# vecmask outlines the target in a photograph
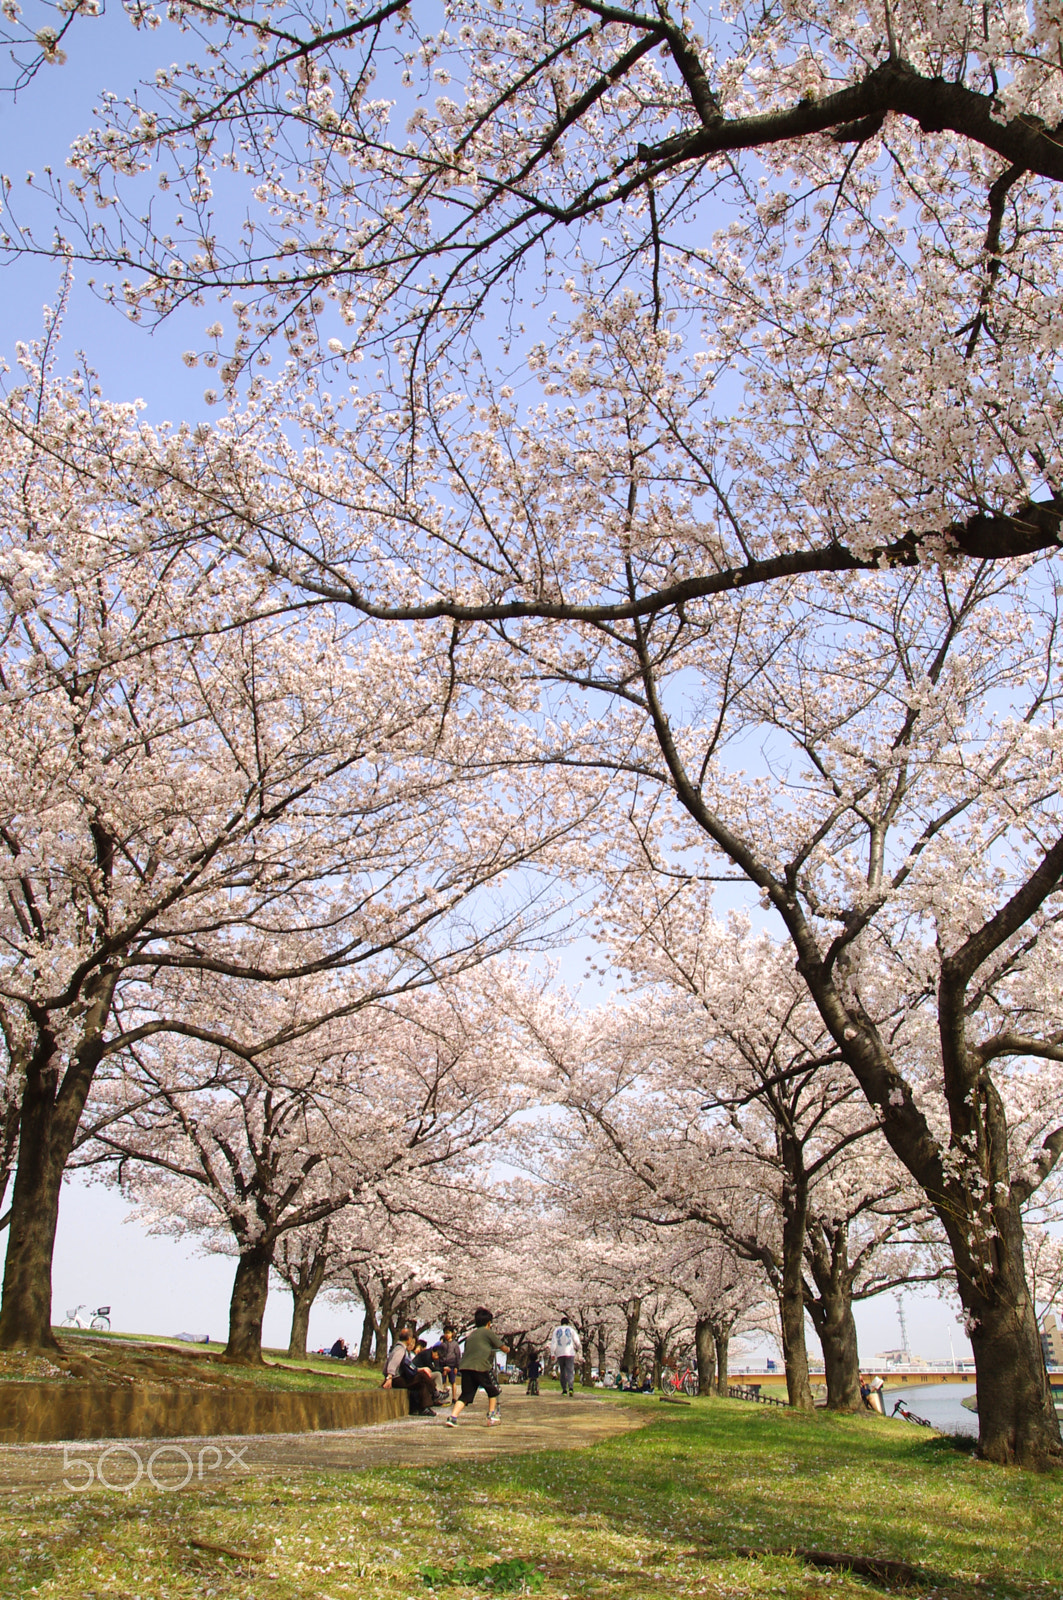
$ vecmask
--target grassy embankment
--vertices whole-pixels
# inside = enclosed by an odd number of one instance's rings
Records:
[[[1063,1594],[1063,1475],[1040,1477],[983,1465],[948,1441],[897,1422],[801,1415],[722,1400],[668,1410],[650,1401],[616,1401],[654,1407],[654,1425],[581,1451],[537,1453],[414,1471],[392,1468],[355,1474],[256,1476],[206,1491],[17,1495],[0,1512],[0,1596],[126,1600],[347,1600],[405,1600],[427,1594],[418,1569],[520,1557],[544,1574],[543,1600],[658,1600],[708,1596],[717,1600],[881,1596],[889,1585],[818,1570],[788,1555],[737,1556],[740,1545],[764,1552],[798,1547],[901,1559],[921,1569],[913,1593],[965,1600],[1043,1600]],[[458,1600],[486,1589],[446,1588]]]
[[[0,1354],[0,1381],[27,1380],[62,1382],[86,1378],[106,1382],[138,1381],[148,1383],[220,1383],[228,1386],[246,1384],[284,1390],[364,1389],[380,1387],[380,1369],[315,1357],[293,1360],[281,1351],[264,1351],[265,1363],[262,1367],[234,1366],[222,1361],[224,1344],[192,1345],[175,1341],[113,1334],[55,1329],[62,1355],[56,1360],[13,1352]]]

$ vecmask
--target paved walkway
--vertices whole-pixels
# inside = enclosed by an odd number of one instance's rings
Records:
[[[293,1471],[356,1471],[376,1467],[427,1467],[455,1459],[475,1460],[542,1449],[578,1449],[647,1424],[658,1414],[652,1404],[624,1405],[583,1397],[564,1399],[555,1393],[530,1398],[521,1391],[503,1390],[501,1427],[488,1427],[483,1396],[463,1415],[457,1430],[444,1427],[445,1409],[434,1419],[414,1418],[347,1431],[165,1440],[82,1441],[69,1444],[0,1446],[0,1491],[82,1490],[99,1485],[121,1491],[138,1484],[160,1488],[222,1487],[248,1474],[289,1474]]]

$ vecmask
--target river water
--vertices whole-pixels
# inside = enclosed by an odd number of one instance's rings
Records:
[[[902,1398],[913,1412],[931,1422],[933,1426],[945,1432],[964,1433],[976,1439],[978,1432],[977,1416],[963,1407],[960,1401],[976,1392],[973,1384],[938,1384],[916,1385],[905,1388],[895,1388],[891,1385],[883,1394],[886,1415],[890,1414],[897,1399]]]

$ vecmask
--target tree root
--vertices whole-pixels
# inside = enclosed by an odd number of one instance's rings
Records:
[[[251,1562],[262,1562],[266,1558],[262,1555],[254,1552],[238,1550],[222,1544],[191,1538],[188,1542],[190,1548],[206,1553],[222,1555],[238,1561]]]

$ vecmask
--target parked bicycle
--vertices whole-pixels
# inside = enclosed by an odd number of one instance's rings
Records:
[[[896,1402],[890,1415],[894,1417],[898,1416],[914,1424],[927,1428],[935,1426],[928,1420],[911,1411],[904,1399],[900,1397]]]
[[[692,1397],[696,1395],[698,1390],[698,1381],[695,1372],[688,1366],[684,1369],[667,1369],[662,1372],[661,1383],[662,1392],[666,1394],[671,1393],[677,1394],[682,1393]]]
[[[65,1319],[61,1325],[64,1328],[72,1328],[110,1331],[111,1327],[110,1315],[111,1305],[101,1306],[91,1311],[83,1304],[67,1310]]]

